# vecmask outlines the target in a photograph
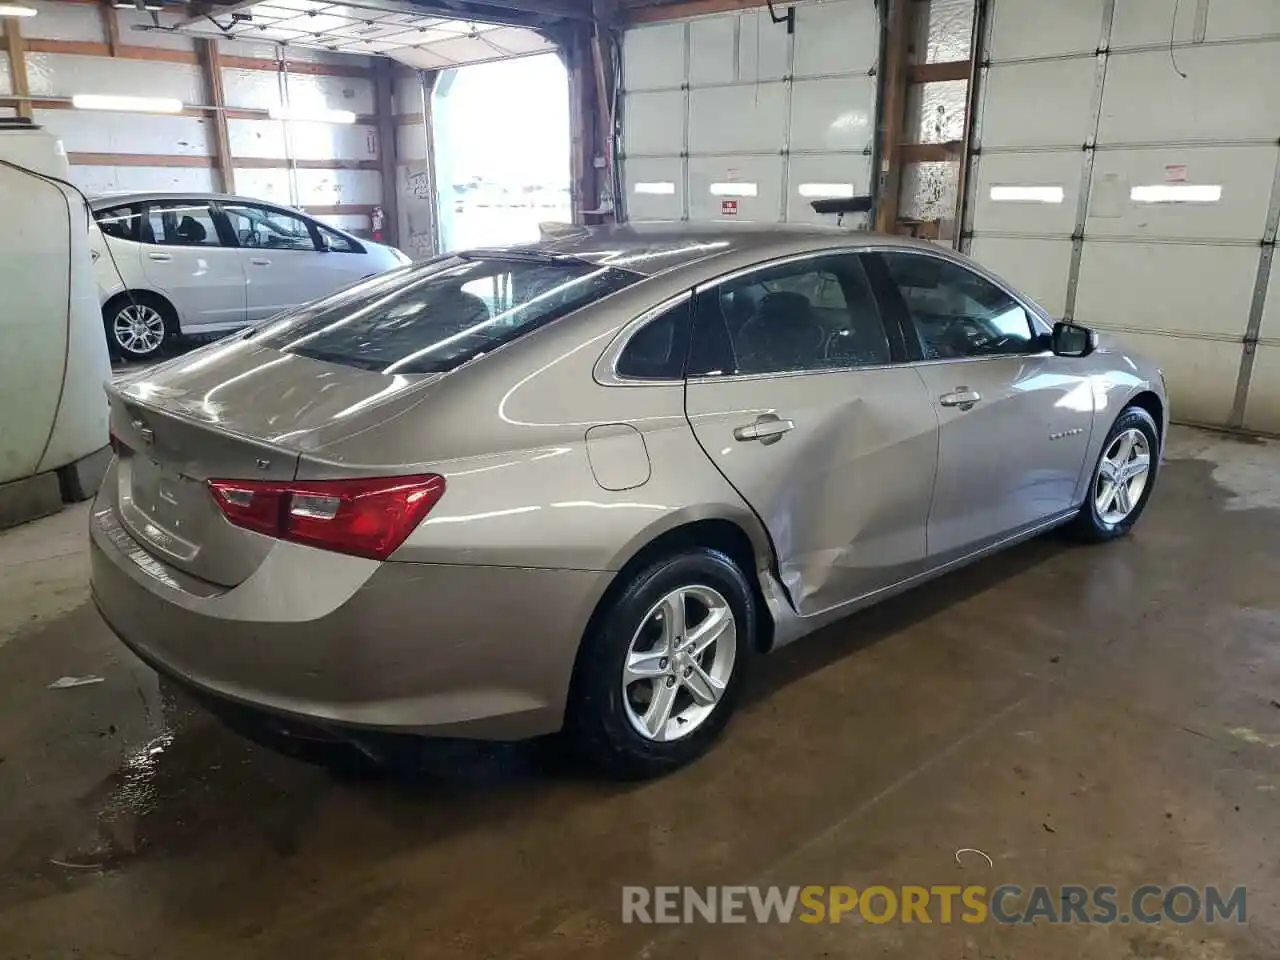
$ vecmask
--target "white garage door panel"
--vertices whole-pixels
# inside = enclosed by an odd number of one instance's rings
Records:
[[[1096,51],[1101,36],[1104,0],[996,0],[992,16],[990,53],[993,59],[1000,60]]]
[[[983,232],[1004,232],[1071,235],[1075,221],[1081,175],[1081,151],[1072,152],[983,155],[977,165],[977,189],[974,199],[975,216]],[[1046,199],[992,199],[992,187],[1005,188],[997,191],[997,196],[1009,196],[1008,188],[1024,188],[1061,189],[1063,198],[1056,202],[1049,202],[1053,194],[1034,194]]]
[[[739,51],[739,79],[746,81],[780,79],[789,74],[788,59],[789,42],[785,29],[780,29],[772,23],[765,8],[745,12],[737,18],[740,24]]]
[[[1249,429],[1280,434],[1280,346],[1260,345],[1257,349],[1244,416],[1244,426]]]
[[[1212,40],[1230,38],[1280,34],[1280,4],[1270,0],[1211,0],[1208,11],[1206,39]]]
[[[780,219],[783,157],[736,157],[690,158],[689,165],[690,218],[694,220],[760,221],[775,222]],[[726,202],[735,212],[730,216],[725,216]],[[753,189],[756,196],[747,196]]]
[[[879,41],[879,26],[874,4],[860,0],[831,0],[825,3],[801,7],[796,10],[797,25],[796,29],[795,72],[798,77],[854,72],[867,72],[875,64]]]
[[[1243,333],[1247,321],[1258,256],[1257,248],[1175,244],[1156,244],[1086,241],[1083,249],[1075,315],[1084,325],[1208,333],[1239,337]]]
[[[870,191],[870,158],[863,155],[835,154],[791,156],[788,191],[787,221],[831,224],[831,217],[815,213],[811,204],[818,194],[858,196],[867,195]],[[846,224],[850,224],[850,218],[846,218]]]
[[[848,77],[832,79],[796,81],[794,85],[791,119],[790,150],[806,150],[863,150],[870,147],[873,133],[875,82],[872,78]]]
[[[632,218],[640,220],[678,220],[683,216],[684,202],[684,189],[681,159],[676,158],[630,158],[626,162],[624,187],[627,193],[626,203]]]
[[[652,93],[631,93],[626,98],[625,131],[627,150],[628,154],[679,154],[683,149],[681,125],[679,121],[683,114],[684,104],[683,94],[678,91]]]
[[[745,152],[774,153],[780,150],[779,133],[784,127],[786,87],[782,82],[767,82],[754,85],[690,90],[689,148],[691,153],[710,153]],[[680,114],[676,113],[666,113],[665,122],[669,130],[679,131],[679,124],[671,122]]]
[[[1267,288],[1265,303],[1259,333],[1260,337],[1280,340],[1280,267],[1273,256]]]
[[[986,85],[986,103],[982,117],[981,143],[984,149],[1036,145],[1082,146],[1091,135],[1091,94],[1096,68],[1093,59],[1075,60],[996,66],[989,69]]]
[[[728,17],[715,17],[692,21],[689,25],[690,51],[696,51],[696,56],[691,56],[689,63],[689,79],[692,84],[724,83],[737,80],[735,73],[736,38],[738,33],[738,18]]]
[[[1071,240],[1035,240],[978,236],[973,239],[970,253],[977,261],[996,273],[1039,304],[1054,317],[1060,317],[1064,314],[1072,247]]]
[[[1261,238],[1265,224],[1267,202],[1276,166],[1276,147],[1237,147],[1199,148],[1169,147],[1145,150],[1099,151],[1095,158],[1086,234],[1206,239],[1239,239],[1254,242]],[[1130,196],[1134,187],[1178,188],[1184,185],[1166,182],[1171,170],[1180,177],[1185,166],[1186,185],[1222,188],[1220,200],[1209,202],[1139,202]]]
[[[1170,40],[1170,28],[1172,23],[1174,42],[1188,42],[1193,39],[1196,19],[1196,3],[1185,0],[1124,0],[1116,4],[1110,43],[1111,50],[1128,47],[1156,43],[1168,44]],[[1173,17],[1177,13],[1176,23]]]
[[[623,55],[624,63],[624,87],[629,91],[648,88],[677,87],[684,81],[684,24],[675,23],[651,26],[629,30],[624,35]]]
[[[1178,49],[1178,65],[1187,75],[1186,80],[1173,71],[1167,50],[1115,55],[1108,65],[1098,137],[1098,143],[1141,143],[1193,139],[1201,141],[1253,139],[1274,139],[1280,124],[1280,97],[1242,95],[1243,91],[1275,91],[1280,84],[1280,59],[1273,44],[1245,44]]]
[[[1170,397],[1170,410],[1176,420],[1210,424],[1224,424],[1228,419],[1233,402],[1240,361],[1240,345],[1226,342],[1148,334],[1125,333],[1121,334],[1105,334],[1156,362],[1164,373]]]

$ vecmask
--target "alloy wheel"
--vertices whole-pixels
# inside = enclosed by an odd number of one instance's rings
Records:
[[[732,677],[737,647],[737,626],[732,607],[719,591],[704,585],[688,585],[672,591],[657,602],[644,617],[627,650],[622,679],[623,703],[631,726],[645,739],[661,742],[682,739],[697,730],[715,711]]]
[[[165,322],[163,316],[152,306],[142,303],[136,303],[122,308],[116,313],[112,326],[113,337],[120,348],[130,354],[138,356],[151,354],[158,350],[165,337]]]
[[[1141,499],[1150,477],[1151,449],[1146,433],[1136,428],[1128,428],[1115,437],[1104,452],[1098,467],[1094,490],[1097,515],[1104,524],[1113,525],[1123,522],[1134,510]]]

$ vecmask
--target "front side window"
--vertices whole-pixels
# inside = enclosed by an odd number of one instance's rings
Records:
[[[272,322],[260,334],[263,344],[282,351],[386,374],[424,374],[445,372],[565,316],[639,280],[639,275],[615,268],[594,266],[580,261],[493,256],[457,256],[380,275]]]
[[[335,253],[364,253],[363,249],[347,237],[320,224],[316,225],[329,251]]]
[[[207,201],[180,201],[155,201],[148,204],[148,213],[142,224],[143,240],[150,243],[171,246],[185,246],[216,247],[222,244],[210,205]]]
[[[835,255],[768,267],[726,282],[699,296],[691,353],[690,375],[745,375],[800,371],[817,371],[889,363],[892,359],[888,336],[862,265],[856,255]]]
[[[240,247],[282,250],[315,251],[316,247],[307,221],[300,217],[270,208],[241,204],[224,204],[222,208],[229,220]]]
[[[1039,349],[1029,315],[1017,300],[994,284],[965,267],[937,257],[920,254],[887,253],[881,255],[894,286],[901,297],[907,314],[919,338],[924,359],[949,359],[1025,353]]]
[[[94,215],[99,227],[106,236],[118,239],[135,241],[139,239],[140,218],[140,208],[136,205],[128,205],[99,211]]]

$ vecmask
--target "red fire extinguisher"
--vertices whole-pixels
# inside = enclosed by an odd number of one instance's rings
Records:
[[[371,213],[371,217],[372,239],[377,242],[382,242],[385,223],[385,215],[381,206],[376,206]]]

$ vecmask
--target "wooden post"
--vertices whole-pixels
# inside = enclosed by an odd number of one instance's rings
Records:
[[[398,147],[394,90],[395,76],[393,62],[380,56],[374,64],[375,98],[375,111],[377,135],[377,148],[382,188],[382,207],[384,215],[383,242],[400,247],[399,231],[398,164]]]
[[[212,126],[214,150],[214,163],[223,193],[235,194],[235,177],[230,145],[220,54],[216,38],[196,38],[197,52],[205,84],[207,102],[213,108],[208,117]]]
[[[101,0],[99,10],[107,43],[109,56],[114,57],[118,56],[118,52],[120,45],[119,22],[112,0]]]
[[[30,89],[25,58],[25,48],[17,18],[8,17],[3,18],[5,47],[8,57],[12,88],[14,96],[20,98],[16,108],[19,116],[29,119],[33,119],[33,106],[30,97]]]
[[[899,145],[903,137],[906,110],[908,75],[908,55],[911,37],[913,0],[889,0],[883,98],[883,120],[881,132],[881,168],[879,172],[879,189],[876,204],[875,231],[893,234],[896,230],[901,185],[902,161]]]

